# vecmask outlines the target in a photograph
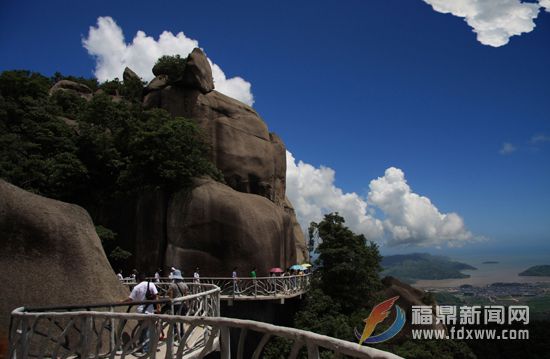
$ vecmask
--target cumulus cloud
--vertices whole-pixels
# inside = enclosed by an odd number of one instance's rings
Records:
[[[448,246],[458,246],[476,239],[467,229],[461,217],[455,213],[441,213],[429,198],[413,193],[406,181],[403,171],[393,167],[387,169],[383,177],[375,179],[370,182],[368,197],[365,198],[353,192],[347,193],[335,185],[335,170],[324,166],[316,167],[295,159],[291,153],[287,151],[287,195],[294,206],[299,221],[305,231],[311,221],[320,221],[324,214],[338,211],[346,220],[346,224],[355,232],[365,234],[368,239],[389,245]],[[377,211],[382,214],[383,219],[377,218]]]
[[[506,142],[504,143],[503,143],[499,151],[500,154],[503,155],[508,155],[516,151],[517,151],[517,147],[512,144],[513,143]]]
[[[403,171],[393,166],[385,170],[384,176],[371,181],[369,186],[368,201],[380,209],[385,214],[384,227],[389,233],[388,244],[393,245],[405,244],[409,245],[440,246],[445,244],[449,246],[459,246],[474,239],[473,235],[467,230],[461,217],[455,213],[441,213],[429,198],[417,194],[412,191],[405,178]]]
[[[539,3],[541,7],[544,7],[547,12],[550,12],[550,0],[540,0]]]
[[[118,25],[111,17],[98,17],[96,26],[89,27],[88,36],[82,39],[82,43],[90,55],[96,59],[96,67],[94,73],[97,79],[101,82],[121,77],[125,67],[127,66],[136,72],[139,76],[148,81],[154,77],[151,70],[157,59],[164,55],[178,55],[185,57],[195,48],[199,46],[198,41],[187,37],[182,31],[175,35],[171,32],[164,30],[157,40],[142,31],[138,31],[130,43],[126,43],[122,29]],[[212,69],[215,86],[217,90],[249,105],[253,104],[254,100],[251,91],[251,84],[240,77],[227,78],[221,68],[209,59]]]
[[[509,42],[510,37],[530,32],[535,28],[535,24],[534,20],[537,16],[541,7],[550,8],[550,0],[542,0],[538,3],[524,2],[518,0],[423,0],[427,3],[436,11],[445,14],[449,13],[458,17],[462,17],[477,35],[477,39],[481,44],[497,47],[505,45]]]
[[[302,161],[297,162],[291,153],[287,151],[286,193],[295,208],[298,220],[304,230],[308,228],[310,221],[320,222],[325,214],[332,212],[339,212],[346,220],[347,225],[356,232],[365,234],[369,239],[378,240],[382,238],[383,234],[382,222],[372,216],[365,200],[355,193],[345,193],[334,185],[335,177],[335,172],[330,168],[322,166],[317,168]]]

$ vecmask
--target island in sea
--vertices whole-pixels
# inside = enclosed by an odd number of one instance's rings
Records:
[[[482,262],[482,264],[497,264],[500,262],[496,261],[486,261]]]
[[[397,277],[404,282],[413,283],[417,280],[437,280],[444,279],[467,278],[471,276],[460,271],[465,270],[475,270],[476,268],[470,265],[452,260],[444,256],[431,255],[427,253],[413,253],[409,254],[384,256],[382,262],[383,271],[381,275]]]
[[[519,276],[550,276],[550,265],[537,265],[531,267],[524,271],[520,273],[519,272]]]

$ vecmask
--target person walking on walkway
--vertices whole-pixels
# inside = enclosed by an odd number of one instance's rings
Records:
[[[137,278],[139,282],[132,290],[128,298],[126,298],[122,303],[127,303],[149,301],[158,300],[158,291],[154,283],[146,280],[146,275],[143,273],[138,273]],[[140,321],[140,326],[144,326],[147,325],[147,327],[141,329],[140,340],[143,352],[148,352],[149,350],[150,334],[152,329],[151,324],[144,321]],[[157,303],[153,303],[149,304],[140,304],[137,308],[137,313],[144,314],[153,314],[155,311],[160,312],[160,305]]]
[[[238,280],[237,271],[237,267],[234,267],[232,272],[233,286],[233,295],[241,294],[239,292]]]
[[[252,279],[254,290],[254,296],[258,295],[257,294],[257,282],[256,277],[257,279],[256,267],[253,267],[251,273],[250,271],[250,276]]]
[[[176,269],[172,275],[172,282],[169,287],[167,292],[168,298],[174,299],[184,297],[189,294],[189,290],[188,285],[184,283],[184,279],[181,273],[181,271]],[[177,315],[187,315],[188,307],[184,301],[180,300],[176,302],[172,302],[173,308],[173,312],[170,314]],[[184,327],[183,323],[179,323],[181,324],[175,326],[175,339],[180,340],[184,333]]]

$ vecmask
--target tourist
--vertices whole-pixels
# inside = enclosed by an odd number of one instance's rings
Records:
[[[158,268],[154,275],[154,280],[156,283],[160,283],[160,279],[162,270],[161,268]]]
[[[168,277],[170,278],[168,279],[172,279],[172,277],[175,270],[176,272],[176,268],[172,266],[170,269],[170,272]]]
[[[132,282],[137,282],[138,277],[138,273],[137,269],[133,269],[132,272],[131,276],[130,277]]]
[[[237,267],[234,267],[232,272],[233,286],[233,295],[238,294],[239,290],[238,284]]]
[[[276,273],[272,272],[270,274],[270,279],[269,283],[270,283],[271,289],[275,294],[277,290],[277,285],[276,275],[277,277]]]
[[[158,291],[154,283],[146,280],[146,276],[143,272],[136,275],[139,282],[132,290],[128,298],[123,301],[123,303],[141,302],[146,301],[158,300]],[[137,308],[137,313],[146,314],[153,314],[155,311],[160,312],[160,306],[158,303],[154,304],[140,304]],[[148,327],[141,330],[140,341],[143,345],[142,349],[144,353],[149,351],[149,346],[150,332],[152,328]],[[140,325],[142,325],[146,322],[141,321]]]
[[[256,267],[253,267],[251,273],[250,271],[250,276],[252,279],[252,280],[254,287],[254,294],[256,297],[257,293],[257,282],[256,277],[257,279]]]
[[[183,297],[188,295],[189,290],[188,285],[184,283],[184,279],[180,270],[175,270],[172,275],[172,282],[169,287],[167,293],[168,297],[172,299],[177,298]],[[182,302],[178,302],[180,303],[174,304],[174,315],[184,315],[186,314],[181,312],[182,306]]]
[[[188,286],[184,283],[184,279],[181,272],[182,271],[175,269],[172,274],[172,282],[169,287],[167,293],[168,297],[172,299],[180,298],[188,295],[189,291]],[[188,307],[183,300],[178,300],[180,301],[172,302],[174,308],[170,308],[173,315],[187,315]],[[184,332],[184,327],[183,323],[179,323],[181,324],[175,326],[175,331],[174,335],[176,340],[178,340],[183,336]]]
[[[119,269],[118,273],[117,274],[117,278],[121,281],[125,280],[124,279],[124,278],[122,274],[122,269]]]
[[[199,267],[196,267],[195,271],[193,275],[193,282],[198,284],[199,282],[200,284],[200,280]]]

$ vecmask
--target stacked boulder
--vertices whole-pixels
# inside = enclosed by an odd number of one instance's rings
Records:
[[[245,270],[255,266],[265,274],[270,267],[284,267],[306,260],[307,254],[304,238],[293,209],[285,195],[286,151],[284,144],[276,134],[270,133],[265,123],[252,108],[215,90],[210,64],[204,53],[197,47],[188,57],[182,77],[171,79],[165,74],[158,73],[145,89],[143,103],[146,108],[163,108],[174,116],[180,116],[195,121],[204,132],[212,148],[212,161],[224,175],[225,185],[206,179],[197,179],[195,188],[189,193],[177,193],[169,199],[166,216],[166,240],[164,264],[169,265],[204,268],[205,272],[212,275],[229,275],[232,267],[237,266]]]

